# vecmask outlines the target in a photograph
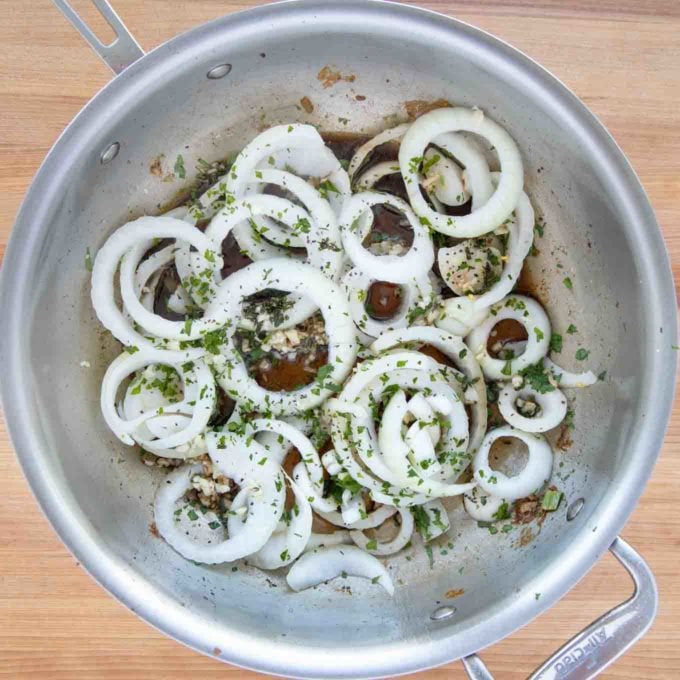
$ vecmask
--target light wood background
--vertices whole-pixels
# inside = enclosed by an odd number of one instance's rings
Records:
[[[434,0],[418,4],[466,20],[504,39],[545,65],[580,96],[610,129],[636,168],[655,208],[670,252],[677,286],[680,276],[680,6],[679,0]],[[39,511],[20,472],[5,432],[0,429],[0,476],[4,487],[0,496],[0,677],[48,680],[119,679],[254,678],[263,676],[226,666],[174,643],[143,623],[99,588],[60,544]],[[16,211],[36,169],[55,139],[77,112],[112,76],[48,0],[0,0],[0,255],[4,250]],[[609,678],[680,679],[680,409],[676,407],[661,458],[644,496],[623,534],[648,560],[658,580],[661,600],[659,617],[648,635],[603,676]],[[584,625],[627,596],[632,586],[615,560],[607,555],[562,602],[529,626],[482,654],[497,678],[519,680]],[[146,50],[182,31],[223,14],[261,3],[256,0],[113,0],[118,12]],[[446,680],[465,677],[460,663],[418,675],[419,680]],[[70,0],[78,8],[88,7],[88,0]]]

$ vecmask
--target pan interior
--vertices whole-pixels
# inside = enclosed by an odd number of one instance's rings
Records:
[[[423,18],[419,33],[392,17],[369,14],[348,26],[328,18],[309,23],[296,21],[294,12],[269,24],[235,20],[227,41],[225,23],[199,33],[206,43],[180,59],[176,49],[150,55],[147,66],[133,69],[103,94],[79,123],[80,135],[63,154],[63,179],[53,195],[48,222],[40,226],[33,259],[26,263],[25,281],[31,281],[31,305],[26,311],[24,337],[31,360],[32,400],[37,435],[44,441],[40,461],[54,488],[81,517],[84,530],[92,534],[153,605],[172,602],[178,615],[202,620],[206,650],[216,646],[229,629],[256,639],[310,647],[372,648],[389,642],[421,642],[468,635],[469,652],[485,640],[476,632],[495,615],[520,603],[530,608],[541,596],[536,585],[545,574],[561,570],[575,538],[596,531],[603,497],[622,477],[634,456],[645,455],[630,446],[648,400],[645,360],[657,339],[647,324],[646,294],[632,225],[580,131],[568,128],[530,78],[508,72],[491,50],[485,55],[469,30],[445,31],[432,18]],[[120,444],[106,428],[99,411],[99,387],[103,373],[119,349],[99,325],[90,306],[85,251],[95,253],[115,227],[143,214],[155,214],[189,185],[198,157],[212,162],[235,153],[263,127],[286,122],[309,122],[326,131],[376,132],[406,117],[406,101],[442,99],[461,105],[478,106],[510,131],[523,153],[527,192],[546,225],[537,256],[530,259],[533,293],[546,307],[555,331],[564,334],[564,348],[558,359],[566,369],[584,370],[574,355],[579,346],[589,350],[588,368],[607,372],[607,380],[587,390],[569,390],[575,425],[567,451],[556,450],[555,482],[570,502],[584,497],[586,507],[574,521],[566,522],[566,503],[543,522],[492,535],[465,515],[458,501],[451,502],[451,535],[435,543],[431,561],[420,544],[387,562],[397,588],[394,598],[356,578],[296,594],[288,591],[283,573],[264,573],[242,564],[210,567],[188,562],[150,533],[153,494],[164,472],[141,464],[139,451]],[[121,143],[118,157],[102,166],[99,154],[112,140]],[[228,60],[232,71],[219,81],[204,77],[211,67]],[[455,614],[442,623],[429,617],[440,604],[455,607]],[[343,77],[327,88],[317,75],[327,65]],[[180,181],[171,175],[176,156],[182,155],[189,177]],[[311,114],[299,103],[306,96],[314,105]],[[564,333],[570,322],[579,329],[573,337]],[[566,275],[574,282],[572,291],[562,283]],[[452,600],[450,591],[464,591]]]

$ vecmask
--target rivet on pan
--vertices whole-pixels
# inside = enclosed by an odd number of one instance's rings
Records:
[[[455,608],[447,606],[441,606],[433,611],[430,618],[437,621],[446,619],[452,616],[456,612]]]
[[[120,149],[120,145],[118,142],[114,142],[107,147],[100,155],[100,161],[103,165],[107,164],[113,160],[118,154]]]
[[[207,77],[210,79],[219,79],[225,76],[230,72],[232,68],[231,64],[224,63],[216,66],[207,72]]]
[[[567,510],[566,517],[567,521],[571,521],[575,519],[582,509],[585,502],[584,498],[578,498],[569,506]]]

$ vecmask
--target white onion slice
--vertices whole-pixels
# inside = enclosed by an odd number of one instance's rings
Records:
[[[303,590],[333,579],[343,575],[363,577],[381,585],[392,596],[394,592],[394,586],[387,570],[375,557],[354,546],[328,546],[304,553],[300,558],[291,568],[287,576],[287,584],[295,591]]]
[[[544,360],[544,367],[552,373],[555,378],[559,383],[560,387],[565,387],[569,388],[574,387],[580,388],[590,386],[596,383],[598,379],[596,375],[592,371],[588,371],[581,373],[575,373],[567,371],[557,365],[550,359],[546,357]]]
[[[340,512],[342,519],[345,524],[351,524],[361,520],[362,515],[366,515],[366,505],[361,493],[353,494],[347,489],[342,492],[342,501],[340,507]]]
[[[509,295],[491,308],[489,317],[477,327],[473,329],[466,339],[468,345],[478,360],[486,377],[491,380],[508,380],[520,371],[544,358],[548,352],[551,333],[550,321],[542,307],[533,299],[520,295]],[[525,351],[519,356],[507,361],[494,358],[487,352],[487,342],[495,325],[505,319],[514,319],[524,326],[528,335]]]
[[[274,245],[263,239],[261,234],[253,224],[255,218],[262,215],[278,219],[301,237],[307,249],[307,261],[332,279],[337,277],[343,262],[339,233],[334,215],[326,202],[325,216],[314,218],[305,210],[285,199],[274,196],[255,194],[226,206],[214,217],[206,231],[206,235],[215,243],[221,243],[233,229],[241,249],[254,261],[291,256],[287,249]],[[277,325],[268,319],[263,320],[262,329],[267,331],[297,325],[316,312],[317,307],[309,297],[298,295],[291,298],[293,304],[287,312],[285,321]],[[245,225],[241,231],[237,230],[238,225]],[[242,324],[253,325],[242,320]],[[331,243],[332,248],[324,247]],[[317,195],[318,201],[323,202]]]
[[[102,381],[100,400],[102,413],[109,428],[124,443],[131,445],[137,442],[144,448],[160,455],[166,455],[164,450],[177,447],[187,443],[204,431],[212,414],[216,396],[215,383],[211,372],[203,360],[197,359],[187,364],[166,362],[163,353],[152,350],[143,349],[133,354],[124,352],[111,363],[106,372]],[[130,420],[121,419],[115,407],[118,389],[126,378],[136,371],[152,364],[168,364],[179,374],[184,392],[182,400],[168,407],[169,414],[190,415],[190,420],[182,417],[177,421],[184,426],[159,439],[146,439],[137,432],[138,427],[163,413],[154,407]],[[176,450],[171,457],[182,458],[187,456]]]
[[[330,476],[336,475],[342,472],[342,467],[338,461],[334,450],[330,449],[324,453],[321,457],[322,464]]]
[[[465,336],[469,334],[471,330],[481,324],[489,315],[489,308],[477,308],[472,301],[466,297],[455,297],[444,300],[442,304],[442,309],[438,318],[435,322],[436,326],[454,335]]]
[[[498,516],[501,509],[507,510],[508,505],[505,499],[487,493],[481,490],[479,486],[474,489],[463,496],[463,504],[466,511],[471,517],[479,522],[487,522],[492,523],[506,518]]]
[[[327,199],[336,215],[339,215],[344,204],[351,193],[350,181],[349,176],[333,153],[321,140],[321,144],[307,144],[287,147],[260,161],[258,168],[262,170],[272,167],[281,170],[290,170],[297,175],[306,176],[319,181],[319,186],[324,188]]]
[[[276,165],[276,155],[283,152],[300,149],[304,150],[304,155],[311,157],[321,149],[326,149],[325,144],[319,133],[313,126],[300,124],[274,126],[264,131],[243,148],[234,161],[230,169],[222,180],[226,185],[227,191],[237,198],[241,197],[249,184],[254,180],[256,170],[260,164]],[[296,167],[295,170],[301,174],[305,168]]]
[[[383,131],[359,147],[355,152],[348,166],[348,173],[351,180],[354,181],[354,176],[361,168],[371,152],[380,146],[391,141],[400,142],[406,132],[410,128],[410,123],[406,123]],[[394,164],[398,163],[395,160]]]
[[[254,433],[267,432],[275,433],[288,440],[299,452],[303,463],[313,484],[320,494],[323,490],[323,469],[318,452],[308,437],[298,428],[285,421],[268,418],[258,418],[248,423],[249,430]]]
[[[269,184],[277,186],[291,193],[301,202],[312,218],[317,241],[325,240],[327,249],[334,250],[340,252],[341,244],[336,215],[330,204],[313,186],[303,179],[287,171],[266,168],[255,172],[254,182],[248,189],[247,194],[263,189],[265,185]],[[306,247],[305,240],[297,233],[289,229],[284,230],[276,223],[270,220],[266,234],[267,239],[274,243],[288,247]]]
[[[501,391],[498,400],[499,411],[508,424],[517,429],[527,432],[545,432],[558,426],[566,416],[567,410],[567,401],[565,395],[558,389],[548,392],[540,393],[527,384],[519,388],[514,388],[510,382],[507,382]],[[538,405],[541,409],[538,415],[531,417],[523,416],[517,409],[516,402],[518,398],[529,399]]]
[[[94,309],[101,323],[123,344],[140,348],[155,348],[154,343],[135,330],[116,305],[114,291],[114,276],[122,257],[121,274],[121,292],[126,310],[139,325],[160,338],[183,340],[198,339],[205,330],[214,330],[217,326],[199,319],[194,321],[188,329],[184,323],[167,320],[146,309],[137,297],[135,286],[136,269],[143,255],[152,246],[155,238],[177,238],[188,241],[202,254],[212,253],[213,262],[205,260],[206,270],[222,266],[221,258],[214,254],[213,245],[204,234],[182,221],[165,217],[142,217],[121,227],[109,237],[97,254],[93,267],[91,296]],[[203,353],[203,349],[191,349],[175,356],[184,358],[198,356]]]
[[[497,124],[485,116],[481,110],[458,108],[450,108],[431,111],[417,119],[405,134],[400,147],[399,160],[411,205],[418,216],[427,220],[435,230],[460,238],[479,236],[493,230],[511,214],[517,204],[523,185],[523,167],[519,150],[510,135]],[[502,172],[498,187],[488,201],[468,215],[455,218],[437,213],[430,208],[420,191],[420,164],[429,143],[447,132],[452,132],[464,130],[483,136],[494,146],[499,158]]]
[[[346,524],[343,519],[341,514],[337,511],[327,512],[317,512],[323,519],[332,524],[353,530],[363,530],[375,528],[379,526],[392,516],[397,513],[398,509],[392,505],[381,505],[367,515],[367,517],[351,524]]]
[[[356,181],[356,190],[360,192],[372,190],[375,185],[383,178],[390,175],[400,173],[400,167],[398,161],[383,161],[369,167]]]
[[[474,478],[481,488],[489,494],[501,497],[510,501],[518,499],[539,491],[550,478],[553,464],[553,454],[549,444],[542,435],[523,432],[508,426],[503,426],[490,431],[486,436],[473,460]],[[517,475],[510,477],[499,471],[492,470],[489,465],[489,454],[492,444],[501,437],[507,437],[519,439],[527,445],[529,455],[525,466]]]
[[[424,343],[432,346],[444,354],[464,373],[476,395],[476,399],[472,406],[473,421],[470,433],[469,451],[474,452],[482,441],[487,428],[487,399],[486,390],[481,369],[478,362],[473,353],[462,339],[439,328],[427,327],[412,327],[407,329],[385,333],[376,340],[370,348],[375,354],[408,343]]]
[[[533,241],[535,217],[533,208],[526,194],[521,192],[514,214],[508,223],[509,238],[507,248],[507,259],[499,279],[489,290],[475,298],[473,304],[476,309],[482,309],[494,304],[511,293],[520,275],[524,262],[530,251]]]
[[[368,538],[362,531],[356,530],[350,532],[351,539],[357,546],[373,555],[383,556],[393,554],[404,548],[411,539],[414,528],[414,521],[412,513],[408,510],[399,510],[399,514],[401,521],[397,535],[391,540],[387,542],[383,542]]]
[[[426,503],[421,506],[427,515],[429,520],[423,538],[426,543],[431,541],[447,532],[450,527],[450,520],[441,500],[436,499]],[[468,493],[473,493],[476,488],[464,494],[464,499]]]
[[[347,291],[351,316],[358,329],[370,339],[378,337],[382,333],[389,330],[406,327],[417,308],[427,308],[433,300],[434,292],[428,276],[401,284],[402,298],[398,311],[391,317],[385,320],[374,319],[367,314],[365,307],[365,301],[367,292],[376,279],[355,268],[348,271],[342,279],[342,283]]]
[[[259,551],[249,556],[248,561],[258,568],[265,569],[277,569],[288,565],[300,556],[307,546],[311,533],[313,517],[311,507],[304,495],[294,482],[290,482],[294,494],[297,511],[293,510],[290,514],[290,523],[283,531],[275,532]]]
[[[202,334],[215,329],[215,325],[200,319],[193,320],[189,323],[167,319],[145,308],[138,298],[135,288],[135,273],[144,254],[154,243],[154,239],[150,239],[131,248],[122,258],[120,270],[120,280],[121,296],[126,310],[139,325],[157,337],[180,341],[193,340],[200,338]],[[181,283],[194,297],[200,297],[205,306],[215,291],[214,280],[223,263],[221,256],[216,254],[220,250],[213,245],[198,254],[203,263],[203,268],[196,279],[205,282],[205,291],[198,294],[193,285],[194,278]],[[153,230],[154,238],[171,238],[191,227],[177,220],[175,225],[154,225]],[[195,234],[200,232],[193,228],[194,235],[186,239],[193,245],[202,241],[206,237],[201,233],[201,239],[196,239]],[[183,225],[181,229],[176,229],[177,225]]]
[[[446,376],[448,370],[426,355],[415,352],[394,352],[362,363],[345,385],[339,399],[328,401],[327,408],[333,414],[331,434],[339,461],[351,477],[367,488],[376,502],[404,507],[424,502],[430,497],[456,495],[472,488],[472,484],[444,484],[435,480],[420,478],[409,475],[408,466],[401,459],[408,454],[408,447],[395,442],[400,438],[400,418],[394,417],[387,423],[383,414],[381,429],[386,427],[384,436],[397,448],[393,452],[380,445],[371,419],[361,420],[371,404],[391,382],[398,387],[416,390],[427,389],[434,393],[447,391],[459,412],[452,422],[459,420],[460,432],[465,435],[461,442],[462,452],[457,451],[456,440],[459,433],[455,427],[449,428],[445,451],[451,451],[451,458],[445,461],[447,476],[456,477],[467,463],[467,457],[464,453],[467,445],[467,418],[461,401]],[[349,418],[351,437],[347,437],[346,418]],[[362,465],[355,458],[355,452],[359,455]],[[392,466],[386,465],[389,457]]]
[[[334,498],[327,498],[323,497],[323,491],[311,481],[309,473],[303,462],[300,462],[293,468],[292,475],[294,481],[302,491],[313,509],[319,514],[324,513],[332,513],[336,512],[337,502]]]
[[[486,157],[474,140],[470,139],[461,133],[449,132],[438,136],[433,140],[433,144],[454,157],[465,169],[462,174],[463,185],[468,194],[472,199],[472,210],[476,210],[485,204],[493,194],[494,188],[492,181],[492,177]]]
[[[459,166],[449,158],[431,148],[426,151],[424,158],[426,168],[423,183],[427,188],[428,194],[435,197],[441,203],[448,206],[457,206],[462,205],[468,201],[470,196],[463,183],[463,172]]]
[[[174,514],[176,501],[181,498],[190,486],[191,478],[202,470],[200,465],[182,467],[165,478],[161,484],[155,502],[155,522],[159,532],[170,545],[187,559],[210,564],[233,561],[249,555],[263,547],[276,528],[283,509],[284,499],[284,481],[278,465],[269,460],[260,465],[249,457],[256,452],[257,442],[251,442],[250,446],[230,444],[229,448],[219,449],[221,433],[209,432],[206,438],[212,461],[224,475],[232,479],[243,488],[241,493],[247,494],[247,513],[243,530],[216,544],[204,545],[193,540],[177,527]]]
[[[151,364],[142,371],[138,371],[135,378],[129,383],[120,411],[125,421],[132,421],[149,412],[173,414],[171,415],[156,415],[142,422],[135,428],[133,436],[137,442],[149,441],[162,439],[186,429],[191,425],[192,417],[174,412],[175,404],[154,385],[156,379],[161,380],[169,378],[157,364]],[[155,441],[153,446],[147,449],[159,457],[186,458],[198,456],[208,452],[203,434],[199,433],[191,440],[174,448],[166,449],[160,448]],[[193,384],[186,386],[188,394],[182,401],[187,402],[194,400],[197,390],[199,394],[204,387],[197,385],[191,378]],[[203,373],[203,385],[215,381],[208,370]],[[178,383],[182,381],[173,367]],[[205,417],[210,418],[210,412],[206,410]],[[185,409],[189,412],[193,407]],[[206,401],[209,408],[211,403]]]
[[[472,239],[466,239],[453,246],[440,248],[437,254],[437,261],[442,278],[448,287],[458,296],[472,296],[476,293],[481,293],[485,288],[488,273],[499,275],[502,269],[501,262],[502,252],[492,245],[481,245]]]
[[[434,250],[428,229],[418,220],[408,204],[396,197],[376,192],[363,192],[352,196],[345,204],[340,219],[341,236],[345,250],[355,266],[365,273],[378,279],[395,283],[405,283],[427,276],[434,262]],[[413,243],[404,256],[385,255],[381,256],[375,255],[363,246],[364,233],[360,228],[360,218],[370,210],[372,206],[382,204],[388,205],[404,214],[412,228],[414,236]]]
[[[307,551],[326,546],[346,545],[350,545],[353,543],[348,530],[338,530],[331,533],[312,533],[304,550]]]
[[[328,336],[328,365],[332,367],[324,382],[341,383],[352,369],[356,358],[357,346],[354,328],[345,297],[339,287],[312,266],[287,259],[279,258],[253,263],[231,275],[219,288],[217,296],[206,312],[207,317],[233,320],[223,352],[227,363],[218,376],[218,381],[227,394],[241,401],[250,401],[255,408],[278,415],[295,414],[316,407],[331,395],[331,390],[314,383],[291,392],[274,392],[261,387],[248,373],[247,369],[232,340],[235,326],[242,313],[241,305],[244,298],[269,287],[288,292],[305,294],[320,308],[325,321],[325,331]]]
[[[392,161],[383,161],[369,167],[355,182],[355,187],[358,192],[373,190],[376,184],[385,177],[402,172],[397,159]],[[444,212],[443,206],[434,193],[430,193],[429,198],[435,208],[439,212]],[[361,219],[362,226],[368,231],[372,222],[372,215],[365,213]],[[427,187],[427,180],[423,180],[423,184]]]

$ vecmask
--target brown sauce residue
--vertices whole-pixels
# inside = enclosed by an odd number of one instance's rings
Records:
[[[402,287],[398,284],[382,281],[377,281],[372,283],[368,290],[365,307],[368,315],[372,318],[378,320],[387,320],[393,317],[399,310],[401,306],[403,297]]]
[[[340,161],[349,161],[359,147],[371,138],[371,136],[361,134],[337,131],[339,132],[322,132],[320,133],[325,143]]]
[[[231,274],[245,267],[251,263],[251,259],[242,253],[232,231],[222,243],[222,255],[224,264],[221,270],[222,278],[226,278]]]
[[[534,298],[545,307],[548,301],[548,292],[545,280],[539,280],[529,265],[528,258],[524,263],[514,290],[516,293],[528,296]]]
[[[157,177],[163,177],[163,170],[162,165],[163,155],[159,155],[159,156],[153,159],[149,167],[149,173]]]
[[[436,100],[408,100],[404,102],[404,106],[410,121],[412,121],[425,114],[433,110],[440,108],[448,108],[452,106],[450,102],[441,98]]]
[[[356,76],[352,74],[343,74],[334,68],[326,64],[317,74],[317,78],[321,83],[324,89],[331,87],[341,81],[349,82],[350,83],[356,81]]]
[[[446,599],[452,599],[460,596],[464,594],[465,590],[461,588],[462,589],[452,589],[447,591],[445,595]]]
[[[571,428],[567,425],[562,425],[559,434],[558,438],[556,442],[556,448],[562,451],[566,451],[573,445],[573,441],[571,437]]]
[[[518,524],[527,524],[533,522],[539,515],[541,511],[539,500],[535,495],[516,500],[513,507],[514,513],[514,522]]]
[[[499,353],[493,349],[499,343],[503,346],[512,342],[526,341],[529,338],[527,332],[523,325],[514,319],[501,319],[495,326],[491,332],[487,344],[487,350],[492,356],[496,357]]]
[[[520,533],[520,536],[516,544],[520,547],[526,547],[534,540],[536,536],[530,527],[524,527]]]
[[[309,361],[309,355],[303,352],[299,352],[291,359],[278,359],[274,361],[267,358],[254,365],[252,370],[255,378],[259,385],[271,391],[277,392],[284,391],[293,391],[313,382],[319,368],[327,363],[327,349],[317,348],[313,360]]]
[[[446,355],[434,346],[427,344],[423,344],[425,345],[420,346],[418,350],[419,352],[428,356],[432,358],[439,363],[450,367],[455,368],[454,362]]]
[[[308,113],[312,113],[314,110],[314,106],[312,102],[309,97],[305,96],[301,98],[300,103],[303,109]]]
[[[390,240],[399,241],[409,248],[413,242],[414,236],[413,231],[408,221],[403,214],[386,205],[377,205],[372,208],[374,216],[373,226],[371,232],[367,238],[368,243],[380,240]]]
[[[149,531],[152,536],[156,538],[161,538],[160,534],[158,530],[155,522],[151,522],[149,525]]]

